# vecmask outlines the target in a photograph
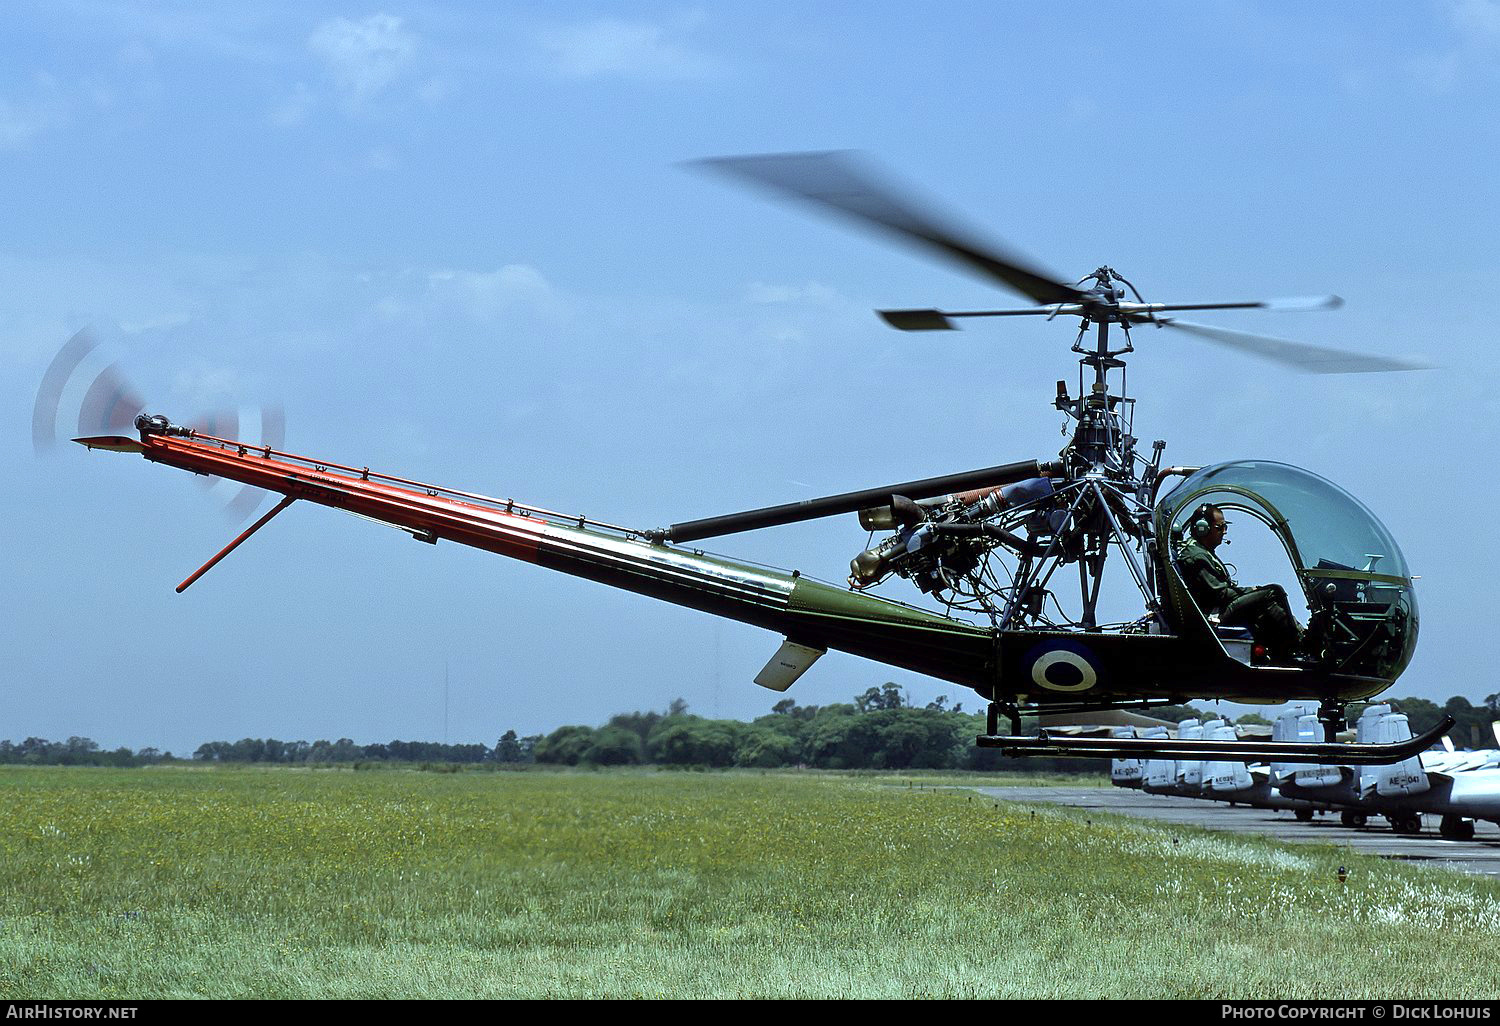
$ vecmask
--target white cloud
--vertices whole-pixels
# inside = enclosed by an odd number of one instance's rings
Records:
[[[456,83],[450,78],[442,76],[429,79],[417,88],[417,95],[423,101],[430,104],[434,104],[445,100],[455,95],[458,90]]]
[[[316,99],[312,90],[305,83],[297,82],[292,89],[269,113],[269,119],[274,124],[285,127],[300,124],[306,120],[316,106]]]
[[[356,108],[365,105],[390,87],[410,66],[418,48],[418,37],[404,28],[402,19],[386,14],[374,14],[360,21],[337,18],[322,23],[308,40],[308,47],[323,60],[336,87],[346,103]]]
[[[690,36],[703,19],[699,14],[676,17],[664,24],[607,17],[552,29],[542,34],[537,42],[549,57],[552,69],[566,78],[585,79],[607,77],[620,77],[656,80],[676,80],[706,77],[715,71],[715,62],[692,43]]]
[[[429,295],[441,303],[456,303],[477,320],[489,320],[515,309],[551,310],[556,308],[556,297],[551,286],[540,272],[528,265],[510,264],[489,272],[443,270],[432,272],[427,277]]]
[[[541,291],[545,294],[545,281],[537,271],[523,265],[515,265],[516,269],[507,273],[506,268],[491,272],[445,269],[430,270],[412,266],[364,273],[355,278],[375,296],[371,310],[379,322],[428,326],[456,313],[468,317],[496,307],[503,296],[502,278],[508,276],[523,281],[530,275],[543,282]]]
[[[1448,0],[1446,5],[1448,22],[1458,35],[1457,43],[1446,49],[1416,54],[1407,60],[1406,66],[1412,78],[1430,92],[1440,94],[1450,92],[1460,84],[1466,73],[1472,67],[1493,67],[1500,54],[1500,0]]]
[[[746,290],[746,298],[751,303],[767,305],[799,303],[806,303],[818,305],[837,305],[843,303],[843,297],[827,286],[817,282],[809,282],[803,285],[777,285],[757,281],[750,283]]]
[[[116,63],[123,68],[138,68],[148,70],[154,70],[156,63],[155,53],[145,43],[138,39],[131,39],[124,44],[116,51]]]
[[[0,97],[0,150],[26,149],[37,137],[66,120],[67,106],[58,85],[50,75],[38,74],[33,79],[29,90],[22,96],[10,98]]]
[[[366,169],[374,171],[383,171],[395,168],[399,162],[395,151],[387,147],[375,147],[366,152],[363,159],[363,165]]]
[[[120,321],[117,325],[121,332],[130,335],[136,335],[148,332],[180,327],[192,322],[192,314],[185,310],[177,310],[149,316],[141,320]]]
[[[133,40],[132,47],[196,51],[232,60],[271,64],[279,62],[283,57],[279,43],[270,41],[268,29],[275,21],[274,10],[263,5],[171,5],[149,0],[62,0],[54,5],[75,23],[83,26],[111,28]]]
[[[409,304],[394,296],[386,296],[377,301],[375,305],[375,313],[382,321],[394,321],[406,318],[411,315],[411,308]]]
[[[1098,102],[1093,96],[1084,94],[1074,94],[1067,102],[1066,109],[1069,118],[1075,121],[1086,122],[1096,120],[1099,116]]]
[[[1500,3],[1495,0],[1453,0],[1449,8],[1449,17],[1456,27],[1463,31],[1469,40],[1494,45],[1500,45]]]
[[[548,291],[550,287],[542,274],[530,265],[512,264],[491,272],[453,271],[449,270],[430,272],[429,279],[430,283],[456,282],[470,291],[487,294],[511,293],[540,293]]]
[[[1458,84],[1465,64],[1465,55],[1457,51],[1419,55],[1408,60],[1407,65],[1410,76],[1417,84],[1431,93],[1442,94],[1450,91]]]
[[[178,371],[171,385],[172,396],[182,400],[186,408],[202,410],[223,404],[233,396],[245,394],[245,386],[238,371],[231,367],[198,363]]]

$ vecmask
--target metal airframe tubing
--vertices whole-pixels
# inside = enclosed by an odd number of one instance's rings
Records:
[[[243,542],[296,500],[291,496],[285,496],[280,502],[211,558],[207,562],[175,588],[176,593],[181,593]]]
[[[998,626],[1002,630],[1008,629],[1012,618],[1019,604],[1021,596],[1032,590],[1033,584],[1029,579],[1018,579],[1013,585],[1011,598]],[[1060,535],[1054,532],[1052,540],[1037,561],[1038,564],[1045,564],[1059,545]],[[1081,502],[1085,491],[1080,488],[1077,496],[1069,506],[1062,523],[1068,524]],[[1057,564],[1054,563],[1037,585],[1044,586]]]
[[[1146,598],[1153,613],[1156,606],[1156,599],[1149,589],[1143,572],[1137,561],[1125,535],[1108,503],[1098,482],[1091,482],[1092,486],[1120,545],[1122,551],[1142,593]]]

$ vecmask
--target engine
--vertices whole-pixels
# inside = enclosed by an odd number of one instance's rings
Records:
[[[894,575],[910,581],[924,593],[938,596],[952,607],[996,612],[1001,605],[996,599],[1009,589],[991,568],[991,560],[1002,548],[1025,560],[1044,554],[1047,547],[1041,539],[1056,533],[1067,513],[1054,508],[1053,480],[1040,476],[1011,485],[935,497],[916,502],[897,494],[888,505],[860,511],[860,524],[869,531],[894,530],[892,534],[858,554],[851,562],[849,585],[858,590],[869,588]],[[1013,532],[1024,529],[1026,537]]]

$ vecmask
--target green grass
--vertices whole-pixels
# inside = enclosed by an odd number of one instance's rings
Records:
[[[1293,997],[1500,997],[1500,966],[1492,956],[1500,923],[1500,885],[1484,880],[1356,856],[1347,851],[1156,828],[1121,819],[1001,803],[900,778],[779,773],[438,773],[166,768],[149,770],[13,769],[0,770],[0,998],[730,996]],[[1333,879],[1341,862],[1353,870],[1344,886]]]

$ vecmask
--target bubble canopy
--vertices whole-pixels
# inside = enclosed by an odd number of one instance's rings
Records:
[[[1291,465],[1264,461],[1238,461],[1203,468],[1184,479],[1159,502],[1156,509],[1156,537],[1176,543],[1189,516],[1204,502],[1249,513],[1267,524],[1283,542],[1296,570],[1313,615],[1308,628],[1326,644],[1329,657],[1345,672],[1395,679],[1410,659],[1417,633],[1416,601],[1407,562],[1389,531],[1361,501],[1322,477]]]
[[[1368,508],[1354,496],[1316,474],[1287,464],[1259,461],[1222,463],[1199,471],[1185,479],[1162,500],[1157,510],[1175,530],[1201,502],[1241,506],[1247,499],[1266,513],[1277,532],[1289,534],[1289,552],[1302,570],[1344,569],[1410,580],[1407,564],[1393,537]]]

